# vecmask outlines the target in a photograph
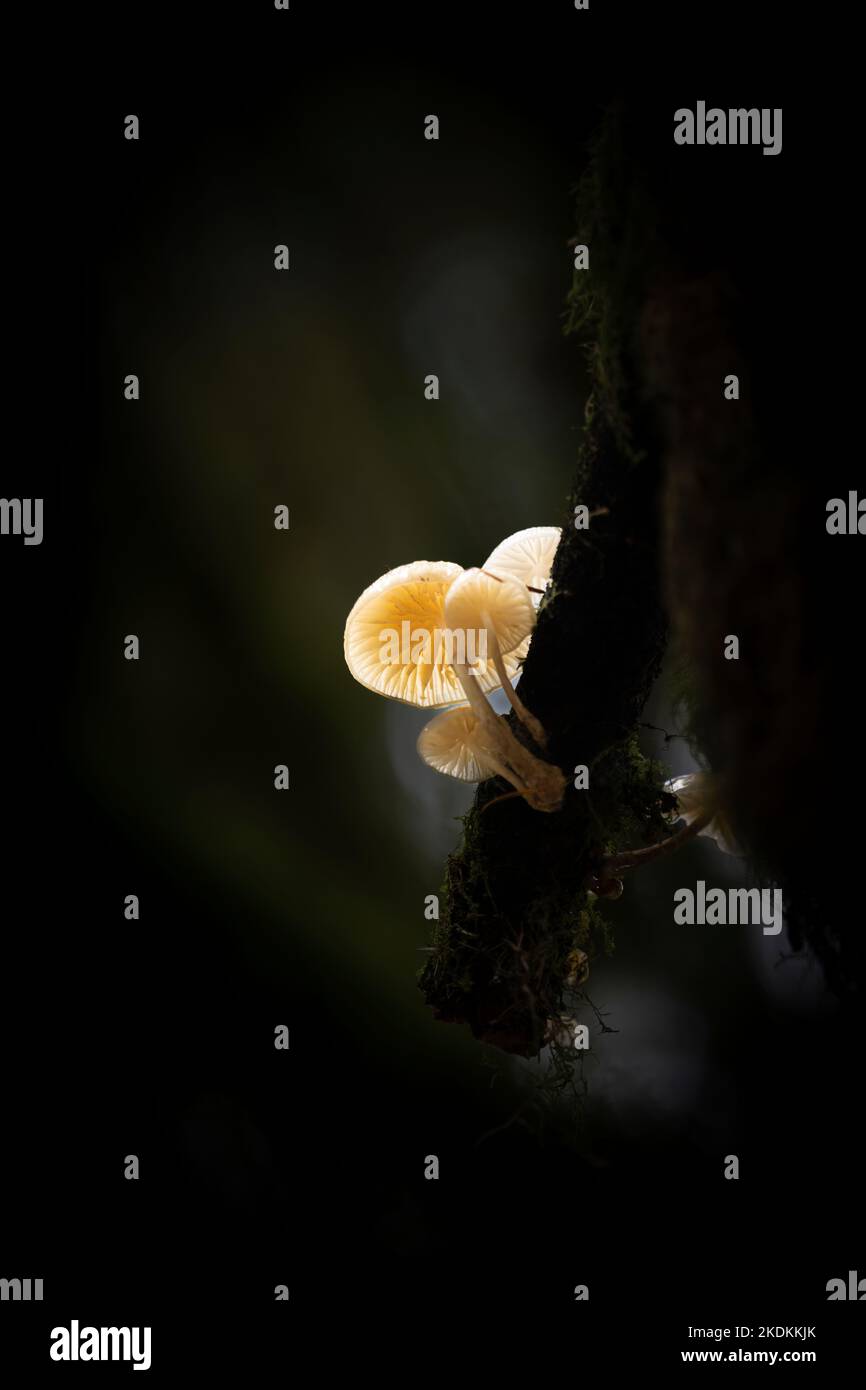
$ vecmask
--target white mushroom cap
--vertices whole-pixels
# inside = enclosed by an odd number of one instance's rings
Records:
[[[448,590],[445,602],[445,614],[448,627],[455,631],[491,628],[502,654],[511,653],[530,634],[535,620],[534,608],[527,588],[519,582],[510,578],[498,579],[477,568],[466,570]]]
[[[364,590],[348,616],[344,636],[344,656],[352,676],[367,688],[383,695],[416,706],[434,708],[465,701],[465,691],[452,666],[443,659],[447,653],[445,613],[445,596],[464,570],[456,563],[417,561],[391,570]],[[471,667],[483,692],[498,688],[501,683],[490,658]],[[397,660],[383,660],[384,633],[393,633],[399,650]],[[429,651],[419,652],[411,634],[421,634]],[[424,661],[424,655],[439,659]]]
[[[716,780],[711,772],[697,771],[678,776],[665,782],[665,790],[678,797],[678,815],[689,824],[698,816],[716,805]],[[711,837],[720,849],[727,854],[736,855],[742,854],[724,810],[717,809],[711,821],[699,832],[699,836]]]
[[[532,527],[517,532],[502,541],[494,550],[482,566],[484,570],[503,578],[512,578],[533,589],[544,590],[549,582],[552,563],[561,535],[561,527]],[[538,607],[542,594],[532,594],[533,604]]]
[[[422,759],[438,772],[469,782],[480,782],[496,774],[496,769],[491,763],[482,743],[480,722],[470,707],[466,705],[441,712],[425,726],[417,740],[417,749]]]
[[[710,791],[711,784],[707,773],[698,771],[677,776],[668,780],[665,784],[664,790],[677,797],[679,817],[689,822],[702,813]]]

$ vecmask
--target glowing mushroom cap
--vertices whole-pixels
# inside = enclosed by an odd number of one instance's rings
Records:
[[[448,591],[445,602],[445,616],[449,628],[456,632],[461,631],[470,632],[488,628],[492,629],[501,654],[511,653],[530,634],[535,620],[534,608],[528,591],[524,585],[513,579],[494,577],[483,570],[475,568],[464,571]]]
[[[548,584],[553,560],[561,535],[561,527],[532,527],[514,533],[499,544],[484,563],[483,569],[500,577],[514,579],[534,590],[544,590]],[[540,602],[542,593],[534,593],[531,597],[536,608]]]
[[[665,790],[673,794],[678,799],[678,815],[688,824],[706,811],[715,810],[713,817],[698,835],[711,838],[724,853],[741,856],[742,851],[734,835],[726,814],[718,805],[716,780],[711,772],[697,771],[678,776],[665,782]]]
[[[703,812],[711,792],[712,780],[709,774],[699,771],[679,775],[665,782],[665,790],[677,798],[679,816],[688,822]]]
[[[461,566],[450,562],[417,561],[391,570],[367,588],[353,606],[346,623],[344,638],[344,656],[351,674],[362,685],[389,698],[417,706],[434,708],[465,701],[465,692],[449,659],[452,645],[445,623],[445,595],[464,572]],[[491,660],[480,660],[470,667],[484,693],[499,687],[500,681]]]
[[[482,741],[479,721],[470,707],[466,705],[450,709],[439,714],[424,727],[417,741],[417,749],[422,759],[438,772],[469,782],[480,782],[496,774],[496,769],[492,766]]]

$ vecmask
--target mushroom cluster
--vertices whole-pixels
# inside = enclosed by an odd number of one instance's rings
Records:
[[[344,637],[344,656],[353,678],[381,695],[417,706],[444,710],[426,725],[417,742],[422,760],[441,773],[474,783],[496,775],[505,778],[535,810],[550,812],[560,809],[566,782],[561,770],[533,754],[494,711],[485,696],[500,687],[537,748],[544,749],[546,731],[514,690],[514,681],[529,647],[539,604],[549,580],[553,557],[561,535],[557,527],[534,527],[520,531],[498,545],[481,567],[466,569],[449,562],[415,562],[391,570],[363,592],[348,615]]]

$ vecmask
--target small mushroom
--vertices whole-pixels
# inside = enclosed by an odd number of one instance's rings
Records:
[[[527,586],[537,611],[549,583],[552,564],[561,536],[561,527],[531,527],[517,532],[500,542],[485,562],[482,569],[501,578],[512,578]],[[521,668],[530,647],[531,632],[512,654],[513,659]]]
[[[553,559],[561,537],[561,527],[531,527],[517,532],[503,540],[493,551],[482,567],[485,571],[498,577],[515,579],[529,588],[534,606],[538,607],[549,582]]]
[[[526,787],[499,758],[496,750],[488,747],[484,739],[484,726],[468,704],[447,710],[438,715],[425,726],[417,740],[417,749],[423,761],[440,773],[469,782],[481,782],[495,775],[503,777],[523,792]]]
[[[718,789],[716,779],[711,772],[698,771],[673,778],[665,782],[665,790],[677,798],[678,809],[673,818],[684,820],[687,825],[708,812],[712,812],[712,818],[704,828],[699,831],[697,835],[711,837],[723,852],[733,855],[742,855],[742,850],[736,840],[726,814],[718,805]]]
[[[515,692],[504,663],[504,655],[518,647],[531,633],[535,619],[535,610],[527,587],[518,580],[496,577],[478,568],[465,571],[448,590],[445,602],[446,621],[451,630],[484,631],[486,644],[502,687],[512,707],[539,746],[545,746],[546,735],[541,723],[526,707]],[[468,695],[472,699],[462,671],[458,668]]]
[[[497,775],[509,782],[535,810],[556,811],[561,804],[565,780],[559,769],[536,759],[514,739],[505,725],[495,717],[492,730],[487,717],[479,718],[471,706],[463,705],[439,713],[422,730],[416,745],[422,760],[438,772],[469,782],[480,782]],[[484,700],[487,712],[492,713]]]
[[[461,566],[450,562],[418,561],[393,569],[369,586],[356,601],[347,619],[344,636],[344,656],[350,672],[362,685],[384,696],[421,707],[437,708],[473,697],[475,691],[486,692],[499,687],[500,679],[494,664],[482,654],[467,666],[473,689],[471,695],[449,658],[454,655],[452,637],[445,625],[445,597],[451,587],[464,572]]]

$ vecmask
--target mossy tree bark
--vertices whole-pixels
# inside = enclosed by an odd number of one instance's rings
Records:
[[[439,1018],[469,1023],[476,1035],[513,1052],[533,1056],[543,1043],[547,1024],[565,1009],[576,945],[592,952],[604,922],[587,900],[587,880],[604,852],[658,841],[665,834],[664,770],[647,762],[637,747],[637,721],[664,654],[668,617],[684,673],[684,715],[694,747],[703,751],[726,787],[726,810],[756,869],[782,885],[792,940],[809,939],[838,994],[855,994],[863,978],[864,934],[849,906],[847,877],[839,869],[834,820],[850,778],[828,762],[825,731],[838,710],[843,729],[856,727],[852,645],[838,594],[853,586],[854,540],[825,545],[823,483],[781,442],[795,373],[780,333],[793,283],[784,262],[786,213],[782,162],[753,149],[686,150],[673,143],[670,105],[636,93],[608,109],[579,190],[576,240],[589,246],[590,270],[576,271],[567,327],[589,345],[592,391],[564,531],[519,690],[550,734],[546,755],[570,778],[563,809],[552,816],[532,811],[519,798],[491,803],[509,789],[495,780],[480,786],[461,844],[447,863],[442,912],[420,986]],[[571,511],[578,502],[594,513],[588,531],[575,530]],[[581,763],[590,767],[590,790],[573,790],[573,769]],[[723,659],[728,634],[740,637],[740,661]],[[727,375],[739,376],[740,399],[725,399]],[[829,565],[839,578],[830,595],[821,586]],[[855,738],[849,755],[862,766],[861,743]]]
[[[590,343],[592,385],[575,479],[552,572],[521,681],[521,697],[542,722],[550,738],[545,756],[564,770],[569,782],[562,810],[552,815],[533,812],[521,798],[497,800],[507,788],[496,780],[482,784],[466,822],[462,846],[448,861],[441,916],[421,985],[439,1018],[469,1023],[476,1035],[512,1052],[533,1056],[543,1044],[548,1022],[561,1016],[575,946],[592,952],[604,925],[587,900],[588,876],[606,851],[653,842],[664,834],[663,812],[674,804],[662,791],[664,772],[641,756],[636,725],[662,660],[666,635],[659,560],[659,458],[651,422],[640,400],[638,371],[632,345],[618,332],[624,297],[636,294],[612,245],[597,249],[596,236],[612,209],[603,182],[610,125],[582,185],[580,241],[589,242],[593,270],[576,272],[568,327]],[[574,772],[580,764],[589,768],[589,790],[574,789]],[[576,528],[573,509],[581,504],[590,510],[589,529]],[[509,722],[518,738],[525,734],[513,714]]]

